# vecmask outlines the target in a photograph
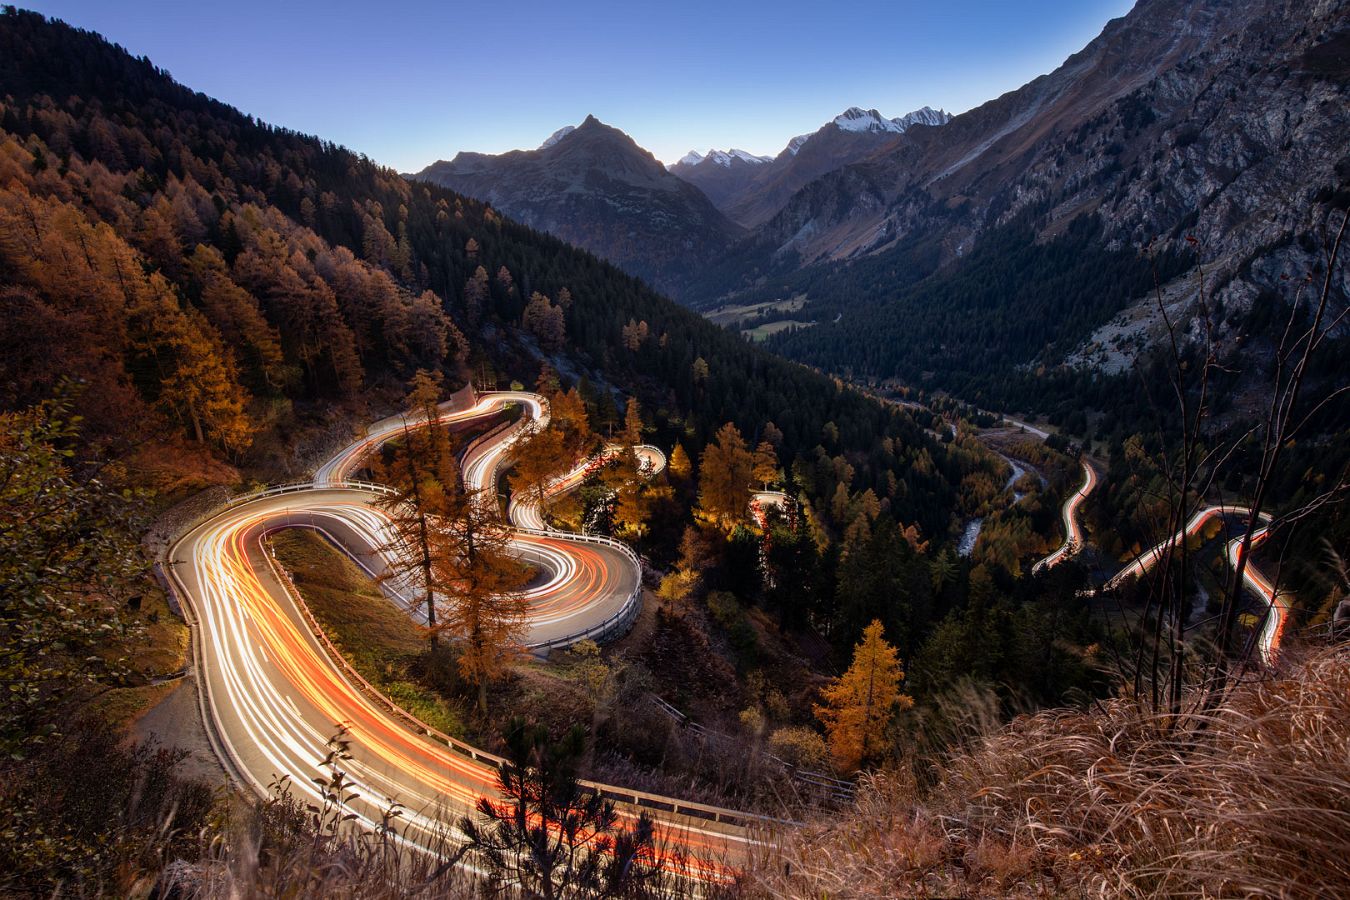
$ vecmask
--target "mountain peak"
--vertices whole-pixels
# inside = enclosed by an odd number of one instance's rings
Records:
[[[941,109],[934,109],[927,105],[906,115],[890,120],[904,131],[914,125],[938,126],[946,124],[953,118],[951,114]]]
[[[900,117],[889,119],[885,117],[876,109],[864,109],[854,106],[834,118],[831,122],[841,130],[850,132],[881,133],[901,134],[914,124],[933,126],[946,124],[952,117],[949,113],[926,106]]]
[[[841,130],[855,132],[885,133],[886,132],[899,133],[904,129],[893,121],[885,118],[875,109],[864,110],[855,106],[849,108],[831,121]]]
[[[688,167],[708,163],[728,168],[738,161],[747,165],[756,166],[762,165],[772,162],[772,157],[755,155],[740,149],[734,148],[728,151],[710,149],[705,155],[696,151],[691,151],[674,164]]]

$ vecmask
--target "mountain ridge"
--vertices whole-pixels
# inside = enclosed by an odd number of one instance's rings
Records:
[[[926,106],[899,117],[887,118],[875,109],[864,109],[854,106],[834,117],[812,133],[795,136],[774,158],[753,157],[764,162],[746,166],[736,166],[718,161],[716,167],[707,163],[714,150],[706,156],[692,152],[670,167],[671,172],[697,186],[731,219],[753,230],[778,211],[795,192],[824,174],[882,151],[894,140],[916,125],[935,127],[943,125],[952,117],[945,111]]]
[[[538,150],[517,150],[497,155],[462,152],[449,161],[439,161],[408,177],[439,184],[490,204],[523,223],[596,253],[677,298],[685,279],[708,257],[723,254],[744,231],[723,216],[699,190],[669,173],[659,161],[620,130],[604,124],[592,115],[573,129],[559,129]]]
[[[1004,367],[1063,374],[1123,372],[1166,337],[1148,286],[1105,303],[1062,278],[1064,264],[1046,256],[1035,271],[1008,265],[1028,243],[1147,274],[1157,254],[1191,255],[1205,267],[1203,299],[1189,266],[1169,272],[1162,287],[1181,331],[1198,335],[1201,300],[1226,312],[1211,335],[1220,347],[1231,348],[1248,316],[1275,316],[1288,298],[1284,280],[1317,269],[1320,222],[1350,199],[1350,82],[1348,4],[1342,0],[1269,0],[1235,6],[1218,0],[1143,0],[1057,69],[933,129],[917,129],[887,151],[824,175],[798,193],[742,250],[741,271],[759,273],[746,296],[810,294],[800,317],[831,323],[781,339],[776,348],[808,363],[865,377],[934,378],[958,393],[1001,387],[1009,382],[969,368],[970,352],[1002,347]],[[1065,307],[1045,322],[1029,309],[1019,313],[1041,331],[1014,351],[1006,339],[1019,312],[1007,305],[1028,284],[1045,284]],[[997,293],[956,291],[981,265],[1024,281]],[[955,310],[1008,324],[974,348],[966,344]],[[918,325],[929,313],[914,306],[933,301],[931,332]],[[1334,290],[1344,295],[1350,288],[1343,269]],[[783,278],[762,276],[775,265]]]

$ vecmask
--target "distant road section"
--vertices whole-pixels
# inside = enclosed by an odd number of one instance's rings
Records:
[[[1097,486],[1098,477],[1092,465],[1084,460],[1082,466],[1084,473],[1084,483],[1064,504],[1062,510],[1062,517],[1065,529],[1065,539],[1062,545],[1052,553],[1036,563],[1032,568],[1033,573],[1052,567],[1077,553],[1084,545],[1084,537],[1077,520],[1078,510],[1082,503]]]

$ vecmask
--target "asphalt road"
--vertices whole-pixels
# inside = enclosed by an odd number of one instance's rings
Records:
[[[387,519],[372,503],[381,496],[376,486],[345,487],[343,481],[378,444],[419,423],[395,417],[377,424],[317,470],[314,483],[231,506],[185,534],[170,550],[172,576],[192,616],[203,716],[214,749],[234,776],[263,796],[283,777],[301,798],[317,802],[320,793],[311,780],[324,774],[319,766],[340,723],[346,727],[351,759],[343,764],[360,797],[350,805],[360,823],[373,827],[391,801],[401,803],[407,840],[414,847],[434,847],[480,796],[495,795],[496,758],[416,726],[366,686],[326,646],[266,551],[265,535],[285,527],[317,528],[373,574],[383,573],[386,564],[378,548],[389,544]],[[531,614],[527,643],[556,640],[605,622],[640,595],[640,571],[631,552],[606,542],[589,542],[558,533],[517,533],[514,547],[547,574],[528,592]],[[595,786],[621,803],[621,814],[632,817],[642,807],[656,820],[659,841],[708,860],[691,864],[698,872],[716,871],[742,857],[754,840],[750,827],[765,824],[740,813],[606,786]],[[472,406],[443,408],[439,421],[444,424],[497,414],[509,403],[523,404],[528,414],[511,427],[495,431],[464,459],[464,479],[472,486],[491,486],[512,445],[534,427],[547,427],[547,405],[535,394],[505,392],[482,395]],[[406,586],[392,584],[388,592],[413,615],[420,615]]]

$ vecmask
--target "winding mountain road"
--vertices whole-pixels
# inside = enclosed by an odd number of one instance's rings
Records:
[[[318,801],[314,779],[339,723],[346,727],[351,758],[342,765],[360,795],[350,806],[362,825],[374,827],[391,799],[403,805],[404,839],[413,847],[435,848],[482,795],[494,796],[499,758],[430,730],[380,696],[335,654],[266,550],[265,536],[281,528],[302,527],[317,529],[374,575],[382,574],[387,566],[379,548],[391,544],[388,520],[375,503],[387,488],[345,481],[379,445],[409,428],[428,424],[397,417],[384,420],[319,467],[312,483],[287,486],[236,502],[186,533],[169,549],[171,577],[192,618],[194,658],[204,721],[216,752],[236,779],[265,796],[280,777],[303,799]],[[588,636],[600,639],[627,628],[640,603],[641,573],[636,556],[619,542],[529,528],[543,519],[526,505],[518,515],[528,527],[514,531],[513,548],[547,574],[526,593],[531,612],[526,643],[533,648],[562,646]],[[684,865],[705,874],[741,857],[752,842],[751,827],[768,821],[729,810],[602,785],[590,785],[619,803],[621,816],[631,818],[644,809],[656,822],[659,842],[705,860]],[[517,423],[491,431],[467,450],[462,467],[464,482],[495,503],[495,483],[513,445],[534,429],[548,426],[547,403],[537,394],[498,392],[443,405],[438,424],[448,425],[496,415],[516,403],[527,413]],[[410,585],[388,584],[391,599],[418,616]],[[645,452],[654,465],[661,451]]]
[[[1212,519],[1243,521],[1251,519],[1252,512],[1249,508],[1232,505],[1212,505],[1196,511],[1180,531],[1144,551],[1106,582],[1105,589],[1115,588],[1132,578],[1140,577],[1166,556],[1169,550],[1179,542],[1197,534]],[[1288,603],[1269,580],[1249,561],[1244,570],[1244,584],[1264,601],[1268,610],[1257,638],[1263,663],[1270,665],[1275,662],[1289,614]],[[1092,465],[1083,460],[1084,483],[1063,505],[1062,513],[1066,534],[1065,542],[1052,553],[1034,564],[1032,572],[1052,567],[1077,553],[1084,545],[1084,535],[1077,521],[1078,509],[1100,481]],[[1240,558],[1242,539],[1241,535],[1226,542],[1226,552],[1230,565],[1236,567]],[[1254,551],[1267,537],[1271,516],[1263,512],[1260,517],[1263,524],[1254,532],[1251,547]]]
[[[1032,566],[1032,573],[1052,567],[1065,559],[1075,555],[1082,546],[1084,541],[1083,535],[1077,521],[1077,512],[1082,503],[1095,488],[1098,480],[1095,470],[1088,462],[1083,461],[1084,483],[1063,505],[1062,514],[1066,537],[1062,545],[1053,552]]]

